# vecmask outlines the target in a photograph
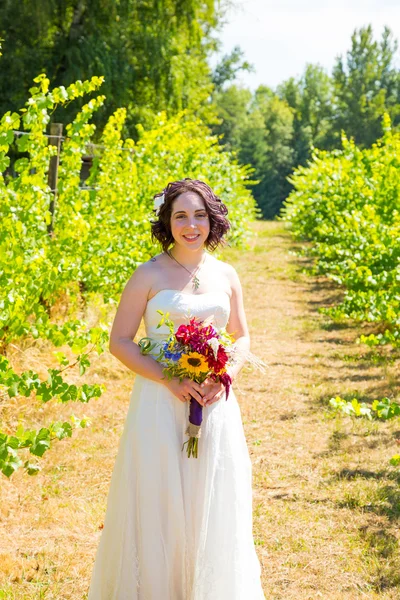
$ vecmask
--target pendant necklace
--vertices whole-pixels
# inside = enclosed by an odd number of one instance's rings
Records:
[[[205,261],[206,255],[204,257],[202,261],[198,267],[192,272],[190,271],[183,265],[171,254],[169,250],[165,251],[167,252],[168,256],[172,259],[179,265],[187,271],[191,276],[193,289],[197,290],[200,284],[200,282],[196,274],[200,269],[203,265]]]

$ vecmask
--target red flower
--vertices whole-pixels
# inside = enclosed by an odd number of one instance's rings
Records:
[[[194,318],[190,320],[189,325],[183,325],[185,324],[180,325],[178,329],[175,334],[176,339],[183,344],[188,344],[191,338],[198,330],[195,324],[195,320]]]
[[[176,340],[183,344],[187,344],[190,338],[189,327],[185,325],[181,325],[178,329],[175,334]]]
[[[207,357],[207,361],[210,368],[217,374],[223,369],[228,361],[228,356],[223,346],[221,344],[218,349],[217,357],[215,360],[214,354],[210,353]]]
[[[207,340],[213,337],[216,337],[216,331],[212,325],[202,326],[203,321],[196,321],[195,318],[191,318],[188,325],[180,325],[175,334],[175,337],[178,342],[184,345],[189,345],[191,349],[204,355],[208,354],[208,349]]]
[[[228,398],[230,389],[232,382],[232,380],[229,374],[227,373],[223,373],[223,374],[219,376],[219,378],[222,384],[224,385],[226,393],[226,401]]]

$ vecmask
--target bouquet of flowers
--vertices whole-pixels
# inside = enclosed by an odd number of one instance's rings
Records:
[[[210,322],[190,318],[188,324],[181,324],[176,331],[173,323],[168,317],[168,312],[165,316],[161,311],[157,311],[163,316],[157,328],[165,324],[170,332],[165,342],[157,342],[149,338],[142,338],[139,342],[142,354],[148,354],[158,347],[158,355],[155,359],[164,364],[163,374],[169,379],[177,376],[181,382],[184,378],[189,378],[201,384],[208,378],[221,382],[225,386],[227,400],[232,381],[227,371],[228,362],[234,353],[233,338],[225,329],[216,330]],[[187,444],[187,457],[198,457],[198,440],[201,434],[201,425],[203,418],[203,408],[196,399],[191,396],[190,401],[189,421],[186,434],[190,437],[183,445]]]

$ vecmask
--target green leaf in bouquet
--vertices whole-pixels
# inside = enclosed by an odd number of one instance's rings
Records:
[[[157,345],[155,341],[148,337],[145,337],[140,340],[139,339],[138,345],[142,354],[149,354]]]

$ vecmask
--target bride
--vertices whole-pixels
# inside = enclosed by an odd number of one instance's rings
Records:
[[[136,374],[128,411],[110,483],[104,525],[97,551],[88,596],[88,600],[263,600],[259,565],[252,534],[252,513],[251,464],[244,434],[239,406],[233,389],[226,400],[224,385],[208,380],[201,385],[189,379],[164,379],[162,367],[151,355],[143,355],[134,340],[143,316],[147,336],[159,341],[169,332],[165,326],[157,327],[160,320],[159,310],[167,313],[176,326],[188,321],[189,316],[205,319],[211,317],[216,328],[226,327],[244,356],[250,345],[240,282],[233,267],[213,257],[210,252],[223,242],[229,227],[226,207],[207,184],[199,180],[185,179],[168,184],[163,193],[155,196],[156,216],[152,224],[152,237],[161,244],[162,252],[137,268],[123,290],[110,336],[110,352]],[[190,394],[203,406],[203,419],[198,458],[188,457],[182,446],[186,439]],[[243,360],[231,366],[229,373],[233,381],[243,365]]]

